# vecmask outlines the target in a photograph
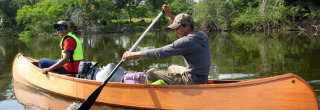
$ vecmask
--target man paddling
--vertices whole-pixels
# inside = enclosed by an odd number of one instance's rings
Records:
[[[60,43],[61,53],[61,59],[56,60],[46,59],[48,58],[43,58],[39,60],[39,67],[43,69],[42,70],[43,74],[47,74],[50,70],[50,72],[55,72],[63,74],[76,74],[78,71],[78,67],[81,60],[83,60],[83,54],[82,47],[81,43],[77,37],[69,31],[68,25],[66,21],[59,21],[55,24],[54,25],[54,29],[56,29],[59,36],[62,38]]]
[[[162,7],[167,15],[172,20],[172,24],[167,27],[175,30],[175,33],[179,38],[171,44],[162,47],[140,52],[130,52],[128,51],[123,54],[123,59],[140,58],[149,58],[160,59],[165,58],[176,55],[182,55],[184,59],[186,66],[183,72],[173,71],[181,69],[180,66],[170,66],[168,70],[161,70],[153,68],[147,71],[147,78],[146,84],[167,84],[174,85],[197,84],[203,84],[207,83],[210,66],[210,59],[209,44],[207,36],[203,33],[199,31],[194,31],[194,25],[193,18],[189,14],[185,13],[181,13],[176,16],[172,15],[170,11],[170,7],[165,4]]]

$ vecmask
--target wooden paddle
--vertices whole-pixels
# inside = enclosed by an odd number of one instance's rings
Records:
[[[89,110],[90,108],[93,104],[95,102],[104,86],[105,86],[114,74],[120,66],[125,60],[126,59],[122,59],[113,70],[106,80],[99,86],[101,87],[99,87],[85,100],[78,110]],[[143,38],[145,35],[151,28],[155,23],[161,16],[163,14],[163,10],[162,10],[155,19],[144,32],[132,47],[129,51],[132,52],[134,48],[135,50],[135,48]]]

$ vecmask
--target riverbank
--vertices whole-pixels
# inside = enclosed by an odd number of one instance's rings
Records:
[[[135,18],[130,20],[128,19],[119,20],[119,21],[115,20],[105,26],[101,26],[99,25],[93,24],[83,27],[79,27],[75,25],[70,26],[72,32],[76,34],[80,34],[84,35],[91,34],[123,34],[137,32],[142,32],[149,26],[153,19],[153,18]],[[311,35],[319,35],[320,23],[320,21],[309,19],[304,19],[306,20],[301,20],[299,21],[294,25],[278,26],[283,28],[268,28],[268,32],[277,31],[283,32],[287,31],[291,31],[300,32],[300,34],[305,33],[314,33]],[[13,29],[9,28],[0,28],[0,37],[3,36],[15,36],[26,37],[45,36],[49,37],[55,34],[55,32],[51,33],[52,34],[43,32],[38,33],[31,31],[27,31],[19,32]],[[200,26],[200,21],[195,20],[196,23],[195,28],[196,30],[212,32],[222,31],[227,32],[235,31],[252,32],[261,32],[265,31],[263,27],[250,27],[252,28],[248,30],[236,29],[223,29],[219,30],[209,29],[212,27],[205,27],[208,29],[202,29],[204,28]],[[164,19],[159,19],[156,24],[152,27],[150,31],[163,31],[168,30],[167,27],[171,22],[163,16]],[[75,23],[70,23],[73,24]]]

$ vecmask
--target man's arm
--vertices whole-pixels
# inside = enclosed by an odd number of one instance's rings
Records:
[[[52,71],[60,67],[61,67],[69,61],[71,54],[71,52],[67,51],[66,50],[63,54],[63,57],[60,61],[48,68],[43,68],[42,71],[43,74],[46,74],[50,71]]]
[[[123,55],[122,59],[128,59],[137,58],[141,58],[142,54],[141,56],[141,52],[132,52],[126,51]]]
[[[172,22],[174,21],[174,17],[176,17],[171,13],[169,5],[166,4],[165,3],[162,7],[167,16],[169,17]]]

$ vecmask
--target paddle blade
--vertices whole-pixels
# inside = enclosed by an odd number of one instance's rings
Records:
[[[101,92],[101,91],[105,85],[106,84],[102,84],[99,88],[94,91],[84,102],[84,104],[83,102],[78,110],[89,110],[90,108],[96,100]]]

